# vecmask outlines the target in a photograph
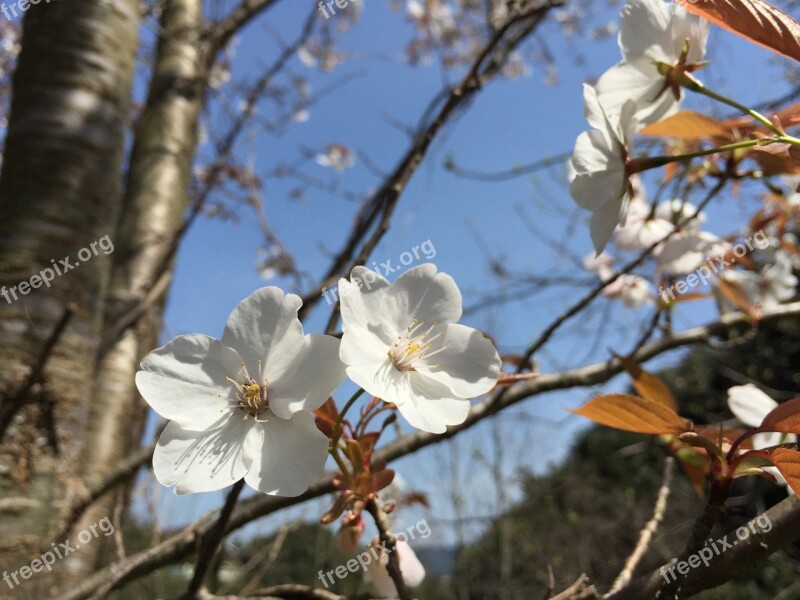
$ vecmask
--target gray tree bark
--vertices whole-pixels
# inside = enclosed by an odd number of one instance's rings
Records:
[[[27,564],[40,546],[70,485],[68,467],[77,457],[86,404],[91,388],[94,352],[98,343],[104,296],[112,260],[96,243],[96,256],[89,246],[108,234],[112,242],[120,203],[120,170],[138,39],[139,3],[135,0],[54,0],[31,6],[25,16],[19,61],[13,82],[13,96],[0,183],[0,290],[9,294],[0,298],[0,415],[4,435],[0,453],[0,495],[4,496],[0,519],[0,563],[7,566]],[[32,598],[48,579],[41,573],[14,591]],[[58,267],[63,273],[44,286],[42,280]],[[86,247],[93,256],[82,263],[77,254]],[[64,256],[78,266],[65,273]],[[75,312],[65,320],[70,305]],[[35,290],[19,284],[28,281]]]
[[[98,364],[83,446],[78,465],[87,486],[103,477],[116,466],[127,450],[138,446],[147,412],[135,386],[134,379],[141,358],[157,345],[165,294],[172,272],[171,251],[186,214],[192,163],[196,149],[198,124],[206,87],[206,60],[203,36],[203,9],[201,0],[168,0],[163,6],[160,18],[159,39],[147,104],[136,129],[130,159],[103,334],[109,339]],[[125,501],[117,494],[109,494],[93,504],[76,525],[74,531],[85,529],[107,516],[111,518],[116,503]],[[81,562],[74,566],[76,572],[89,573],[116,555],[102,550],[112,541],[109,537],[76,556]],[[136,315],[135,326],[120,328],[130,315]]]

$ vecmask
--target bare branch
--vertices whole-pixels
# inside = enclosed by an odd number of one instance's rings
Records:
[[[365,508],[373,518],[379,533],[380,540],[386,549],[388,556],[387,570],[394,584],[400,600],[411,600],[411,594],[406,585],[399,564],[399,557],[397,553],[397,541],[389,526],[386,514],[378,504],[378,500],[373,497],[365,503]]]
[[[411,178],[425,157],[433,141],[443,128],[472,97],[492,78],[500,71],[507,57],[543,20],[551,9],[562,4],[564,0],[546,0],[511,19],[497,31],[484,47],[466,74],[456,86],[440,91],[431,103],[411,145],[395,169],[365,205],[357,217],[348,239],[317,288],[304,296],[300,315],[304,317],[319,300],[323,289],[332,285],[339,277],[347,274],[349,268],[365,262],[389,228],[392,215],[402,194]],[[332,331],[338,315],[338,304],[328,324],[328,332]],[[429,119],[426,114],[435,112],[435,117]]]
[[[637,566],[646,553],[653,536],[661,523],[664,517],[671,488],[671,483],[674,471],[674,458],[670,456],[666,458],[661,488],[660,486],[652,517],[642,530],[637,544],[611,588],[611,594],[629,583]]]
[[[490,398],[474,406],[465,422],[450,428],[443,434],[417,432],[404,436],[382,448],[374,457],[375,461],[391,461],[450,438],[498,412],[531,397],[551,391],[596,385],[607,381],[624,370],[617,357],[607,361],[558,373],[542,374],[536,379],[519,383],[508,389],[499,403]],[[112,565],[94,574],[63,596],[61,600],[77,600],[90,597],[101,598],[110,591],[190,554],[198,537],[210,527],[208,520],[204,519],[190,526],[157,546],[129,557],[126,561]],[[641,363],[676,348],[707,342],[714,337],[723,335],[735,328],[751,324],[750,317],[743,313],[729,313],[713,323],[691,329],[645,345],[631,358]],[[332,480],[328,478],[313,485],[299,497],[287,498],[258,495],[243,500],[231,516],[227,532],[237,529],[259,518],[324,495],[334,491]],[[780,306],[762,315],[761,322],[771,322],[800,315],[800,301]]]
[[[227,45],[233,36],[259,15],[277,4],[280,0],[244,0],[220,22],[215,27],[210,37],[208,47],[208,55],[209,67],[213,62],[217,53]]]
[[[791,496],[742,527],[748,527],[751,532],[759,532],[749,535],[745,540],[737,540],[737,544],[711,559],[708,568],[703,565],[692,569],[682,578],[680,587],[673,595],[661,596],[663,600],[688,598],[702,591],[716,587],[751,568],[774,553],[795,541],[800,530],[800,503],[795,496]],[[604,600],[640,600],[644,598],[657,598],[664,579],[663,572],[675,565],[673,561],[648,575],[634,581],[623,589],[605,596]],[[769,531],[764,531],[759,520],[766,515],[772,527]]]

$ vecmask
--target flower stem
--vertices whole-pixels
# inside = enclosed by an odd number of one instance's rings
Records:
[[[774,138],[758,139],[745,140],[721,146],[678,155],[669,155],[633,158],[628,160],[626,166],[626,172],[630,175],[651,169],[660,167],[673,162],[681,162],[704,156],[757,146],[761,146],[779,142],[786,143],[796,143],[800,144],[800,140],[793,141],[795,138],[781,134]]]
[[[691,91],[701,94],[734,108],[750,116],[764,125],[774,133],[779,136],[784,134],[775,124],[762,114],[750,108],[711,90],[698,81],[687,83],[683,85]]]
[[[332,440],[333,444],[337,444],[340,433],[343,420],[347,412],[355,402],[365,391],[363,388],[360,388],[347,402],[340,413],[335,423],[332,436]]]

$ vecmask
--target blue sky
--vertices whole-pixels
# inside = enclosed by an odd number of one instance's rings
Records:
[[[443,169],[445,158],[452,157],[463,167],[484,171],[503,170],[571,150],[576,136],[587,127],[582,115],[581,83],[592,79],[620,59],[614,38],[596,42],[563,38],[554,24],[542,29],[558,68],[559,84],[548,85],[546,68],[535,64],[530,75],[512,81],[498,80],[484,89],[463,115],[446,129],[405,191],[390,230],[371,258],[396,264],[401,253],[429,240],[436,250],[435,264],[457,280],[468,304],[500,285],[487,266],[486,247],[511,274],[555,274],[592,280],[574,262],[591,251],[585,214],[574,207],[564,187],[564,170],[558,168],[506,182],[491,184],[460,179]],[[295,159],[302,147],[320,151],[331,142],[342,142],[368,156],[369,162],[388,172],[405,152],[408,139],[383,119],[384,114],[413,126],[433,95],[441,89],[443,74],[437,66],[411,67],[396,59],[411,36],[411,26],[383,0],[368,2],[358,23],[341,36],[341,48],[353,58],[327,75],[305,67],[295,58],[291,67],[308,78],[314,91],[351,74],[354,78],[311,108],[311,120],[294,126],[280,138],[254,134],[239,149],[261,171]],[[263,280],[254,268],[262,238],[254,218],[243,208],[240,224],[202,218],[192,227],[181,248],[167,311],[164,339],[192,331],[219,336],[229,313],[239,301],[264,284],[291,288],[291,281]],[[496,448],[491,444],[491,424],[459,436],[454,445],[432,448],[396,463],[408,484],[431,495],[436,516],[447,519],[455,515],[453,498],[462,496],[468,513],[491,514],[498,509],[487,467]],[[263,193],[269,223],[302,267],[319,276],[327,267],[327,253],[340,249],[358,205],[313,189],[301,200],[288,199],[296,183],[268,178]],[[550,394],[530,400],[499,419],[506,445],[501,467],[511,481],[521,467],[539,472],[564,454],[575,431],[587,424],[564,410],[588,399],[596,390],[585,389]],[[621,352],[630,347],[646,311],[631,311],[613,303],[599,302],[590,314],[571,323],[538,360],[545,371],[606,359],[611,348]],[[785,89],[777,63],[767,51],[742,43],[728,33],[713,29],[709,46],[712,65],[701,74],[706,83],[747,103],[778,97]],[[491,332],[503,352],[520,351],[584,289],[563,285],[516,303],[492,307],[464,321]],[[234,60],[234,78],[277,55],[276,44],[258,22],[239,39]],[[177,498],[162,488],[159,517],[170,526],[188,522],[220,504],[220,493]],[[726,196],[709,209],[709,230],[721,234],[734,232],[753,203]],[[311,163],[305,172],[362,192],[380,183],[360,159],[355,167],[340,176]],[[294,39],[306,14],[307,3],[284,3],[266,19],[287,40]],[[682,312],[675,325],[685,327],[714,317],[711,301]],[[305,324],[306,332],[322,332],[330,312],[324,300]],[[428,543],[452,541],[455,532],[441,520]],[[704,99],[690,98],[686,106],[727,116],[730,111],[713,107]],[[597,8],[596,23],[614,21],[617,9]],[[453,490],[446,485],[454,469],[469,488]],[[293,512],[314,520],[320,514],[313,504]],[[277,522],[273,517],[253,525],[249,530],[268,531]],[[618,378],[605,388],[621,390],[626,382]],[[407,516],[410,524],[428,513],[415,511]],[[346,386],[335,396],[341,401],[347,398],[351,388]],[[517,490],[512,483],[508,495],[513,498]],[[661,362],[674,362],[676,354]]]

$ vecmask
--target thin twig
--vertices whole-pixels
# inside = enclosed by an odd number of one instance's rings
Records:
[[[674,471],[674,458],[670,456],[666,460],[663,475],[662,484],[657,495],[652,517],[641,531],[637,545],[626,561],[623,569],[615,580],[609,593],[613,593],[629,583],[637,566],[646,553],[653,536],[663,520],[671,488],[671,484]]]
[[[564,0],[548,0],[516,16],[495,32],[474,61],[464,77],[454,87],[440,91],[431,102],[411,145],[397,166],[358,214],[347,241],[316,288],[304,296],[300,316],[305,316],[320,300],[323,289],[331,286],[342,276],[346,276],[351,268],[365,262],[388,230],[397,204],[407,185],[427,154],[434,140],[443,128],[474,95],[493,77],[499,72],[506,58],[543,20],[550,9],[563,4]],[[338,316],[338,302],[328,322],[327,332],[333,332]],[[428,113],[436,115],[432,118],[427,117]]]
[[[215,525],[201,539],[201,544],[196,563],[194,575],[185,594],[182,598],[186,600],[192,600],[201,587],[206,574],[218,547],[224,536],[229,520],[239,496],[244,486],[244,478],[234,484],[228,495],[224,506]]]
[[[497,182],[510,180],[524,175],[528,175],[554,166],[563,165],[572,155],[571,151],[568,153],[562,153],[541,159],[525,165],[516,166],[506,170],[493,172],[472,170],[463,168],[454,163],[448,163],[447,169],[457,177],[479,181],[488,182]]]
[[[449,428],[445,434],[432,434],[420,431],[408,434],[383,447],[376,454],[373,460],[389,462],[450,438],[474,426],[485,419],[524,400],[547,392],[602,384],[624,370],[618,358],[613,359],[558,373],[544,373],[535,379],[518,383],[509,388],[499,404],[489,399],[473,406],[467,419],[462,424]],[[101,598],[112,590],[189,555],[194,547],[196,539],[207,531],[208,525],[204,520],[200,520],[152,548],[134,554],[121,564],[114,564],[89,576],[62,596],[62,600],[81,600],[91,596]],[[735,328],[751,324],[750,317],[743,313],[729,313],[712,323],[685,331],[647,344],[632,358],[640,364],[670,350],[706,342],[715,336],[723,335]],[[285,498],[260,495],[244,500],[230,518],[228,532],[242,527],[259,518],[332,492],[334,488],[330,477],[309,486],[305,493],[297,497]],[[772,322],[800,315],[800,301],[775,307],[762,315],[761,322]]]
[[[373,518],[378,529],[380,539],[388,555],[387,570],[395,586],[399,600],[412,600],[411,594],[405,584],[399,562],[399,558],[397,554],[397,541],[389,526],[387,516],[378,503],[377,499],[371,497],[365,504],[365,508]]]

